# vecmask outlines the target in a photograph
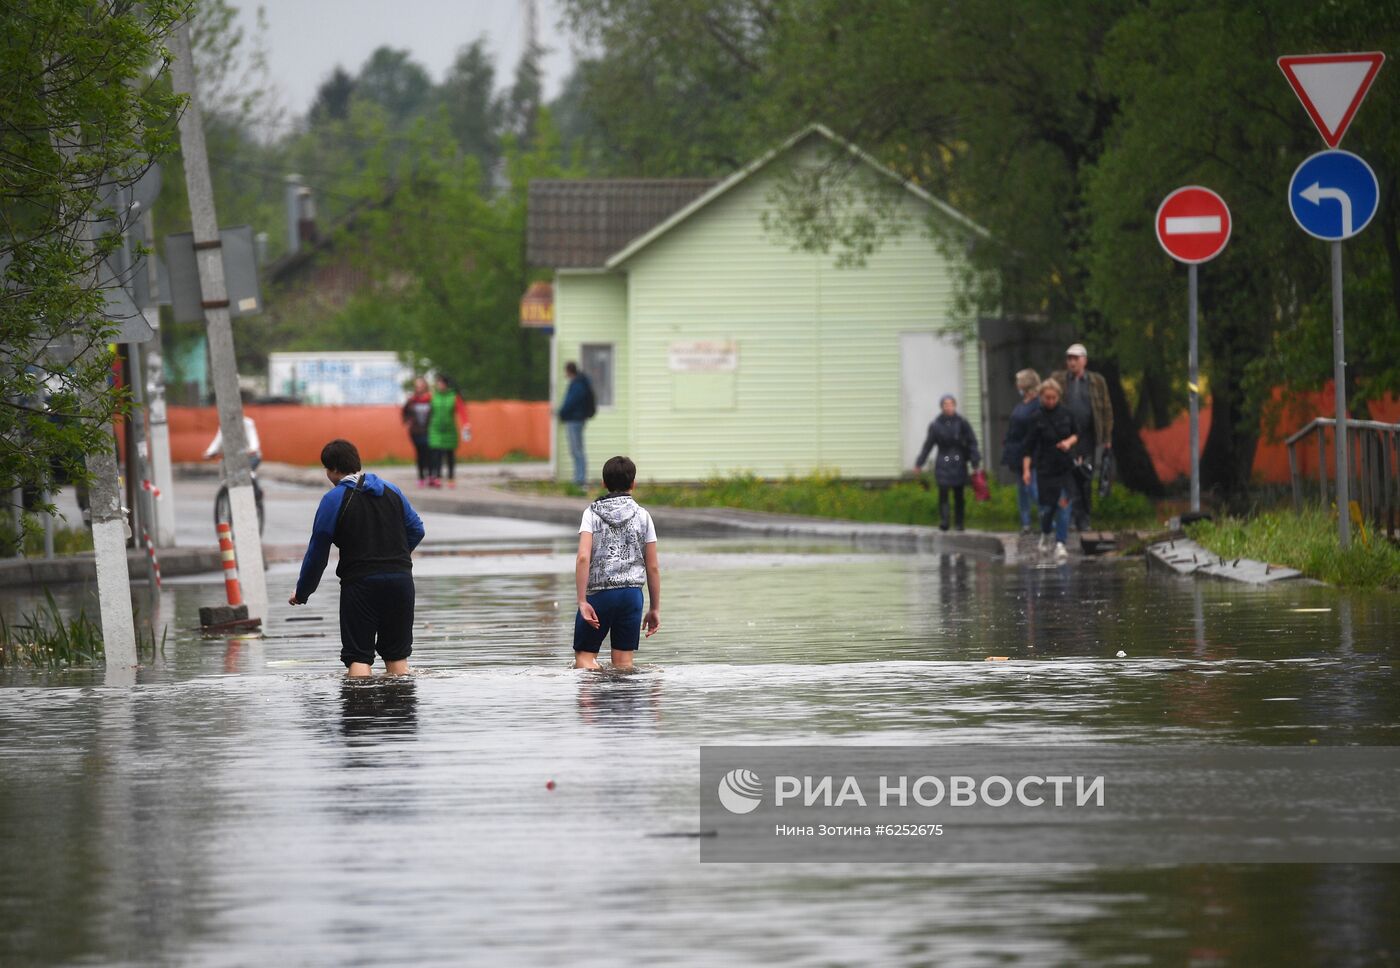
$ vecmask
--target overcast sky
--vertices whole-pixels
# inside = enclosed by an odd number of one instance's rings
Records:
[[[435,82],[441,80],[459,48],[484,33],[496,62],[498,87],[508,84],[525,43],[525,3],[521,0],[263,0],[233,0],[250,38],[256,29],[256,12],[261,5],[267,20],[265,44],[272,83],[280,90],[280,105],[294,114],[306,113],[320,84],[338,63],[355,74],[374,49],[382,45],[406,50],[429,71]],[[543,62],[545,98],[555,97],[573,64],[568,36],[560,24],[558,0],[538,0],[540,41],[549,49]]]

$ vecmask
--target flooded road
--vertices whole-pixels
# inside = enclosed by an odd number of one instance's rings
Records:
[[[267,641],[206,641],[174,631],[161,657],[124,686],[95,673],[0,675],[0,964],[830,965],[1387,964],[1400,960],[1400,876],[1392,866],[1208,866],[1128,870],[1046,865],[698,864],[697,762],[700,744],[1123,744],[1400,745],[1400,598],[1299,585],[1263,590],[1147,576],[1140,563],[1021,568],[967,556],[857,554],[847,549],[778,543],[666,542],[662,631],[639,652],[638,675],[575,673],[568,666],[573,593],[567,542],[505,541],[439,546],[416,562],[419,620],[412,678],[348,684],[341,676],[333,580],[303,609],[274,605]],[[217,603],[222,585],[201,579],[168,582],[160,610],[175,630],[193,626],[199,605]],[[283,603],[296,575],[290,563],[269,570],[269,593]]]

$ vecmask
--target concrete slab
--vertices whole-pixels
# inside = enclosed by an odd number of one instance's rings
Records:
[[[1282,581],[1303,579],[1302,573],[1295,569],[1245,558],[1227,559],[1215,554],[1187,537],[1160,542],[1147,548],[1147,561],[1149,569],[1161,569],[1180,575],[1191,575],[1195,574],[1258,585],[1264,585]]]

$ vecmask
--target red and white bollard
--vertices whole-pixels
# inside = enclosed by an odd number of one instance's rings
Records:
[[[230,607],[243,604],[237,569],[237,565],[230,525],[226,523],[218,523],[217,528],[225,580],[227,600]]]
[[[151,565],[154,582],[156,589],[160,589],[161,583],[160,567],[155,547],[147,530],[143,528],[142,535]]]

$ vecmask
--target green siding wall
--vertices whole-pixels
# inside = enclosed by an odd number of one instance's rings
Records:
[[[555,376],[555,410],[562,399],[566,382],[561,370],[567,361],[580,359],[580,345],[587,343],[611,343],[615,345],[614,406],[600,408],[596,416],[586,424],[585,445],[591,487],[600,480],[602,463],[612,456],[629,452],[629,410],[632,399],[627,350],[627,293],[625,276],[618,274],[574,274],[558,273],[555,280],[556,354],[558,372]],[[556,473],[559,480],[572,480],[573,467],[565,434],[556,419],[555,430]]]
[[[685,480],[741,472],[778,477],[828,469],[848,476],[893,477],[905,470],[901,454],[900,333],[945,330],[953,326],[955,274],[925,229],[929,206],[900,189],[898,206],[909,226],[899,237],[887,240],[862,268],[836,268],[835,256],[793,251],[785,240],[766,232],[761,221],[778,174],[771,168],[750,178],[652,243],[625,264],[625,297],[618,276],[560,276],[555,299],[560,364],[599,333],[623,333],[619,313],[627,314],[628,341],[618,336],[619,407],[589,425],[589,458],[616,443],[637,461],[641,480]],[[732,377],[670,372],[668,352],[673,341],[736,340],[739,371]],[[980,379],[976,341],[964,347],[961,410],[981,436]],[[560,476],[567,476],[567,449],[560,435]],[[706,381],[710,377],[716,404],[705,408]]]

